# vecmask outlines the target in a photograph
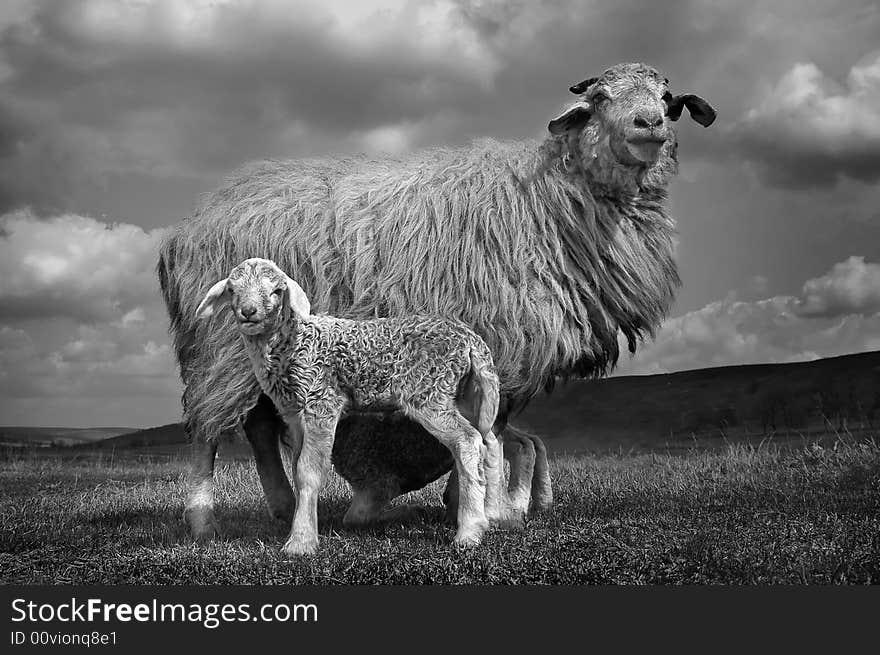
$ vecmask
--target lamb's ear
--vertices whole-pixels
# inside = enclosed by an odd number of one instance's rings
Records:
[[[300,285],[288,276],[286,276],[286,290],[284,295],[285,301],[284,306],[286,311],[292,311],[301,317],[306,317],[310,315],[310,302]]]
[[[211,287],[204,298],[201,302],[196,311],[196,318],[205,319],[213,315],[214,311],[230,300],[230,296],[227,286],[227,279],[223,279]]]
[[[573,105],[557,117],[549,122],[548,127],[549,132],[554,135],[558,135],[573,130],[579,130],[583,128],[589,120],[591,113],[591,109],[589,104],[585,102],[580,102]]]
[[[699,96],[692,94],[683,94],[671,98],[667,104],[667,114],[672,121],[677,121],[680,117],[683,108],[687,107],[691,117],[695,121],[705,127],[710,126],[714,121],[716,117],[716,112],[708,102]]]

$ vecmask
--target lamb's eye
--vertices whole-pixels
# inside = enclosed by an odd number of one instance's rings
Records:
[[[597,106],[604,102],[608,101],[609,97],[603,92],[600,91],[593,94],[592,99],[593,106]]]
[[[280,288],[276,288],[278,289],[273,290],[272,295],[279,296],[283,293],[283,289]]]

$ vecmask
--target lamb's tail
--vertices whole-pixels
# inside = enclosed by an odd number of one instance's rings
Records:
[[[471,368],[480,392],[480,398],[477,428],[484,438],[491,430],[497,416],[500,396],[499,387],[499,380],[488,347],[481,343],[479,347],[472,347],[470,351]]]

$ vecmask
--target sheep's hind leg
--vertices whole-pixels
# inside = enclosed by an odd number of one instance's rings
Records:
[[[529,510],[533,512],[542,512],[551,510],[553,506],[553,494],[546,446],[541,438],[518,428],[512,425],[508,425],[505,431],[505,438],[509,438],[525,445],[528,450],[534,450],[535,456],[533,471],[529,472],[530,480],[530,496],[531,500]],[[532,444],[527,447],[526,442]]]
[[[510,476],[507,494],[507,507],[509,515],[522,524],[528,512],[531,495],[536,458],[536,452],[533,442],[523,434],[518,431],[512,431],[509,425],[504,436],[504,453],[510,463]]]
[[[295,478],[297,501],[296,509],[290,534],[283,548],[284,554],[291,556],[315,554],[318,544],[317,502],[319,493],[331,464],[331,454],[340,408],[331,416],[327,411],[317,416],[305,411],[302,416],[303,440],[297,464]],[[296,417],[285,417],[285,421],[288,425],[295,424]]]
[[[205,541],[213,539],[219,535],[219,525],[214,514],[214,481],[213,476],[217,445],[217,441],[206,441],[197,434],[192,438],[191,449],[191,461],[188,482],[189,491],[184,512],[184,517],[190,528],[191,535],[198,541]]]
[[[248,413],[243,426],[245,434],[252,447],[258,474],[267,503],[269,514],[273,519],[291,521],[293,517],[296,505],[295,497],[283,465],[279,448],[280,437],[284,429],[284,423],[278,415],[270,399],[261,393],[257,404]]]
[[[485,438],[486,449],[485,468],[487,481],[486,502],[486,512],[490,525],[507,530],[523,530],[525,513],[517,510],[511,504],[506,483],[504,469],[504,450],[502,442],[491,431]]]
[[[459,479],[458,528],[453,542],[457,545],[467,547],[478,545],[488,527],[485,510],[486,483],[483,459],[484,449],[480,433],[455,409],[448,409],[435,414],[423,410],[411,411],[410,416],[448,447],[454,456]]]

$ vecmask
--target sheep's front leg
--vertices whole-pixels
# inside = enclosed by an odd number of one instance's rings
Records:
[[[333,408],[332,412],[321,412],[305,411],[301,414],[302,444],[296,467],[295,482],[297,499],[296,508],[291,531],[283,549],[285,555],[292,556],[315,554],[318,544],[317,499],[330,467],[333,442],[341,408]],[[296,422],[296,417],[284,417],[289,425]]]
[[[213,476],[217,445],[217,441],[206,441],[198,435],[194,435],[191,446],[191,460],[188,481],[189,489],[184,514],[192,535],[196,540],[203,541],[212,539],[219,534],[219,527],[214,512],[214,481]]]
[[[284,425],[267,396],[261,395],[256,406],[250,410],[244,422],[243,428],[246,436],[252,447],[256,466],[268,507],[269,514],[272,518],[290,522],[293,516],[296,501],[284,469],[279,448],[280,438]]]
[[[486,483],[484,467],[484,449],[480,433],[455,409],[451,409],[432,414],[425,411],[413,412],[412,417],[449,448],[455,459],[459,480],[458,526],[453,542],[459,546],[468,547],[478,545],[488,527],[485,509]]]

